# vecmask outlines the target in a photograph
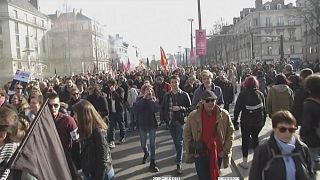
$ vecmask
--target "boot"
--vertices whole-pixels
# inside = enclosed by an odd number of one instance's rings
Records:
[[[239,163],[239,166],[245,169],[248,169],[247,157],[243,157],[243,162]]]
[[[151,159],[149,169],[153,172],[158,172],[159,170],[160,169],[156,166],[155,161],[154,159]]]
[[[145,164],[147,160],[147,159],[149,156],[149,154],[144,154],[143,161],[142,159],[142,164]]]

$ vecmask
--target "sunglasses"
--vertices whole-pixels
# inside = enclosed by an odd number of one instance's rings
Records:
[[[48,104],[48,105],[51,109],[53,107],[58,108],[59,106],[59,104]]]
[[[214,102],[217,100],[213,99],[205,99],[206,104],[207,103]]]
[[[291,133],[296,133],[294,132],[298,129],[296,128],[288,128],[282,127],[278,127],[278,128],[281,133],[286,133],[284,132],[289,131]]]
[[[74,96],[79,95],[79,93],[75,93],[73,94]]]

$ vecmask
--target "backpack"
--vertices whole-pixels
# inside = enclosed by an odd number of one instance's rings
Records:
[[[258,90],[256,90],[252,92],[248,91],[249,95],[246,99],[245,106],[245,110],[246,114],[250,116],[250,120],[251,119],[253,124],[257,125],[261,125],[264,126],[266,118],[265,105],[263,94]]]

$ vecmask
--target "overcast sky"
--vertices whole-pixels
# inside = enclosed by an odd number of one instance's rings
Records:
[[[40,8],[43,13],[48,14],[54,14],[56,10],[65,11],[64,4],[68,3],[71,8],[82,9],[83,14],[91,18],[95,18],[102,24],[106,25],[107,30],[113,35],[118,32],[130,45],[134,45],[139,47],[143,57],[151,57],[153,54],[159,57],[160,53],[159,47],[162,46],[166,53],[175,53],[179,51],[178,46],[186,47],[190,47],[190,22],[186,19],[191,18],[195,19],[193,27],[198,29],[197,0],[39,0]],[[254,7],[255,0],[201,0],[202,28],[207,30],[207,35],[215,22],[222,18],[230,24],[233,17],[239,16],[241,9],[249,7]],[[285,0],[285,3],[293,2],[295,5],[295,0]]]

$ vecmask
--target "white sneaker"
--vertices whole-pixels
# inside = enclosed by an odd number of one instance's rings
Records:
[[[111,148],[111,149],[115,148],[115,142],[113,141],[112,140],[109,144],[109,148]]]
[[[239,162],[239,166],[245,169],[248,169],[248,163],[244,161],[240,163]]]

